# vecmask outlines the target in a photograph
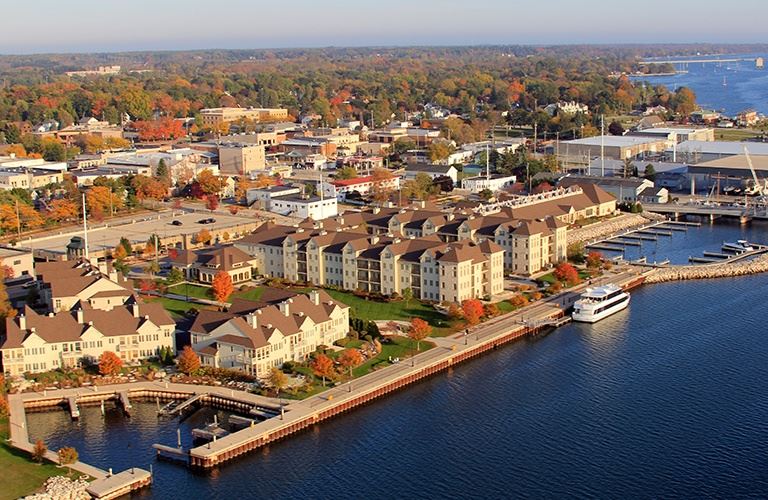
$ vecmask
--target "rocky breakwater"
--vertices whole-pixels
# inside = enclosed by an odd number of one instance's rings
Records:
[[[643,226],[653,222],[659,222],[667,219],[663,216],[656,214],[647,212],[642,214],[624,214],[614,218],[592,224],[576,229],[569,230],[567,236],[567,244],[582,243],[592,242],[625,232],[625,231]]]
[[[47,479],[43,487],[44,492],[29,496],[23,498],[26,500],[90,500],[92,496],[85,491],[89,483],[80,479],[72,480],[64,476],[55,476]]]
[[[706,265],[672,266],[656,269],[646,275],[644,283],[659,283],[684,280],[720,278],[727,277],[736,277],[768,272],[768,254],[763,254],[751,260],[732,263],[718,263]]]

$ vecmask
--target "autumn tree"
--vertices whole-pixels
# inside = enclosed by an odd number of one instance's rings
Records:
[[[39,438],[35,443],[33,448],[32,455],[33,460],[41,464],[45,458],[48,449],[45,443]]]
[[[411,339],[416,341],[417,345],[417,351],[421,350],[420,349],[420,341],[424,339],[430,335],[432,331],[432,328],[427,321],[419,318],[412,318],[409,325],[408,335]]]
[[[274,388],[277,394],[288,385],[288,377],[283,371],[276,367],[272,367],[268,376],[268,385]]]
[[[114,211],[123,208],[124,204],[122,197],[118,196],[107,186],[97,186],[93,185],[86,194],[86,204],[89,214],[93,216],[102,216],[108,212],[111,216]]]
[[[134,190],[137,199],[141,201],[149,199],[156,200],[160,200],[166,197],[168,193],[167,185],[166,181],[161,179],[142,175],[135,175],[131,180],[131,185]]]
[[[0,282],[0,323],[1,321],[0,327],[4,327],[4,318],[13,318],[17,315],[17,310],[11,305],[5,284],[1,279]]]
[[[248,189],[251,188],[251,183],[248,179],[244,177],[240,177],[237,181],[235,187],[235,199],[237,203],[245,203]]]
[[[234,287],[231,276],[226,271],[219,271],[215,276],[212,283],[212,290],[214,298],[219,302],[226,302],[229,297],[234,291]]]
[[[206,208],[211,211],[213,212],[214,211],[218,208],[219,204],[219,199],[217,195],[208,195],[206,198]]]
[[[78,217],[79,208],[77,204],[70,200],[63,198],[52,200],[52,202],[48,205],[49,210],[48,215],[49,218],[58,222],[69,220]]]
[[[104,351],[99,358],[99,374],[107,376],[112,376],[118,374],[122,368],[123,364],[122,360],[113,351]]]
[[[477,299],[467,299],[461,302],[461,307],[462,313],[465,320],[470,326],[475,325],[479,323],[484,311],[482,302]]]
[[[333,374],[334,363],[332,359],[324,354],[318,353],[311,362],[310,366],[314,374],[322,378],[323,387],[325,387],[325,382],[326,378],[331,378]]]
[[[372,196],[375,201],[379,202],[383,202],[387,200],[393,190],[391,186],[391,179],[395,176],[392,172],[385,168],[374,168],[372,175]]]
[[[208,230],[204,228],[199,231],[195,236],[195,241],[198,243],[207,244],[205,245],[210,244],[212,238],[211,234]]]
[[[556,266],[553,274],[556,279],[561,282],[569,286],[573,286],[579,283],[580,279],[579,278],[578,272],[575,267],[570,264],[566,263],[561,263]]]
[[[44,222],[39,212],[29,205],[24,203],[17,202],[13,204],[0,204],[0,228],[6,232],[14,232],[20,229],[34,229],[42,226]]]
[[[602,265],[603,256],[600,252],[594,251],[590,251],[586,258],[586,263],[588,268],[598,268]]]
[[[271,186],[275,184],[275,179],[272,177],[264,173],[260,173],[257,177],[253,183],[254,187],[260,189],[266,188]]]
[[[178,370],[187,375],[189,375],[195,372],[199,369],[201,364],[199,356],[194,351],[188,344],[183,349],[181,354],[177,358],[177,366]]]
[[[352,165],[347,165],[337,170],[334,176],[335,179],[340,180],[352,179],[357,178],[357,170]]]
[[[338,361],[341,366],[345,368],[349,371],[350,379],[352,376],[352,369],[362,364],[364,360],[361,352],[357,349],[352,348],[348,348],[341,353],[338,358]]]
[[[484,316],[487,318],[491,318],[496,316],[500,314],[500,312],[499,307],[495,304],[491,303],[484,305]]]
[[[453,145],[446,141],[440,141],[432,142],[428,147],[428,153],[430,161],[437,162],[445,160],[453,153],[455,149]]]
[[[200,191],[204,195],[218,194],[221,190],[222,186],[221,181],[218,177],[214,175],[210,169],[204,169],[198,174],[195,182],[199,185]]]
[[[57,451],[59,465],[66,466],[72,465],[78,461],[79,457],[77,450],[73,447],[63,447]]]

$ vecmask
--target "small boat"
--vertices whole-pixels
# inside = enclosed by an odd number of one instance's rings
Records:
[[[628,306],[630,299],[630,294],[626,292],[618,286],[611,284],[606,285],[593,288],[587,288],[574,305],[574,311],[572,315],[573,320],[583,322],[594,323],[624,309]]]
[[[739,253],[747,252],[755,250],[753,246],[746,240],[741,239],[736,241],[735,243],[728,242],[724,242],[722,246],[723,250],[732,252]]]

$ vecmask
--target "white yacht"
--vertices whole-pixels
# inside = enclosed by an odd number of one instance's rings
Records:
[[[721,248],[725,251],[730,251],[740,253],[754,250],[754,248],[747,240],[739,239],[736,243],[724,242]]]
[[[625,292],[619,287],[612,284],[592,288],[588,288],[574,304],[574,311],[572,315],[573,320],[583,322],[594,323],[619,311],[624,309],[628,306],[630,298],[629,293]]]

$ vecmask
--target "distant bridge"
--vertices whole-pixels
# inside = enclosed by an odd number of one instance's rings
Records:
[[[709,217],[713,219],[719,217],[737,217],[743,222],[753,219],[768,219],[768,210],[765,206],[757,205],[752,205],[748,207],[738,206],[718,205],[674,204],[676,203],[660,204],[647,203],[643,205],[644,209],[652,212],[661,213],[677,217],[684,215],[695,215]]]

